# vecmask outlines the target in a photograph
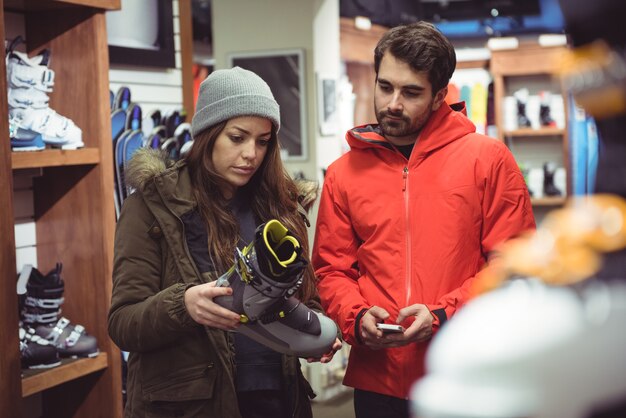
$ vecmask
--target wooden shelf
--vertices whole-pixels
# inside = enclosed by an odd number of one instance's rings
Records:
[[[72,150],[48,149],[40,151],[31,151],[12,152],[12,169],[18,169],[48,167],[97,164],[100,162],[100,150],[96,148],[82,148],[84,149]]]
[[[61,365],[50,369],[40,370],[25,370],[22,382],[22,397],[26,397],[64,383],[103,369],[108,368],[108,358],[107,353],[102,352],[96,358],[70,359],[63,359]]]
[[[373,56],[375,47],[378,41],[389,28],[373,23],[369,30],[362,30],[355,27],[354,19],[344,17],[340,17],[340,55],[342,61],[354,63],[362,63],[368,65],[373,65]]]
[[[537,75],[541,74],[548,75],[554,74],[562,55],[566,48],[561,46],[551,47],[542,47],[538,45],[531,46],[527,45],[514,49],[492,51],[490,66],[491,71],[494,75],[501,76],[520,76]]]
[[[550,196],[552,197],[531,198],[531,204],[534,206],[560,206],[564,205],[566,201],[566,197],[562,196]]]
[[[25,11],[29,12],[34,11],[45,11],[71,7],[90,7],[111,10],[116,10],[121,8],[121,0],[57,0],[53,1],[47,0],[4,0],[4,8],[8,11]]]
[[[457,61],[456,70],[463,69],[489,69],[490,62],[489,59],[477,59],[475,60]]]
[[[551,136],[561,136],[565,134],[565,130],[564,129],[548,127],[543,127],[536,129],[532,128],[528,128],[520,129],[509,131],[505,131],[504,134],[505,137],[528,137]]]

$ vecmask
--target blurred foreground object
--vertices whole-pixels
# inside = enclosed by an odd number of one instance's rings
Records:
[[[441,329],[433,340],[426,357],[427,375],[415,384],[411,392],[412,411],[415,418],[516,418],[520,417],[545,418],[623,418],[626,401],[626,271],[608,281],[592,280],[602,266],[604,255],[621,251],[626,247],[626,200],[619,196],[605,194],[570,198],[565,208],[550,212],[536,231],[504,243],[475,284],[475,297]]]
[[[573,94],[576,100],[589,114],[598,119],[602,119],[626,113],[626,61],[623,55],[614,50],[603,40],[597,40],[592,43],[579,47],[567,52],[560,61],[557,72],[563,82],[565,89]]]
[[[510,418],[518,417],[549,418],[618,417],[626,402],[626,332],[626,281],[613,281],[609,283],[587,281],[578,286],[553,287],[534,279],[517,279],[496,290],[471,301],[441,330],[433,341],[426,358],[428,374],[411,389],[411,404],[415,418],[487,417]]]
[[[536,277],[549,284],[560,285],[572,284],[591,277],[601,269],[604,253],[614,252],[626,248],[626,200],[616,195],[601,194],[570,198],[564,209],[554,210],[547,214],[537,230],[502,244],[490,262],[490,267],[476,280],[472,291],[475,296],[500,286],[503,281],[511,277]]]

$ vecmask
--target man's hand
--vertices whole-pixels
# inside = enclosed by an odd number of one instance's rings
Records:
[[[415,318],[414,322],[406,329],[403,335],[406,338],[407,342],[422,342],[426,341],[432,337],[432,333],[433,315],[425,305],[421,304],[416,304],[400,309],[396,322],[400,324],[413,315]]]
[[[373,306],[361,317],[360,330],[359,330],[361,339],[365,345],[372,349],[376,350],[387,347],[383,333],[376,326],[377,323],[381,323],[389,317],[389,313],[381,307]]]
[[[375,350],[383,348],[391,348],[404,346],[414,342],[421,342],[426,341],[432,337],[432,327],[433,319],[432,315],[426,306],[422,304],[414,304],[400,310],[396,323],[401,324],[410,317],[416,317],[407,329],[402,333],[385,334],[376,328],[376,323],[382,322],[390,317],[388,312],[382,308],[375,306],[371,308],[362,316],[360,333],[361,338],[365,345]]]

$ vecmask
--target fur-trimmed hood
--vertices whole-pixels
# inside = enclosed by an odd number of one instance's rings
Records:
[[[129,162],[125,170],[125,178],[128,185],[135,189],[143,191],[148,181],[163,173],[167,168],[171,167],[173,163],[164,151],[156,149],[146,148],[140,148],[135,153]]]
[[[319,183],[316,181],[305,179],[295,179],[295,183],[297,187],[298,195],[298,201],[308,214],[317,199],[320,190]]]

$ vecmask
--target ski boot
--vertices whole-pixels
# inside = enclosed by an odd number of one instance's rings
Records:
[[[18,36],[7,48],[6,53],[7,91],[8,107],[10,117],[19,119],[22,128],[39,133],[46,144],[64,149],[75,149],[84,147],[81,129],[75,125],[73,121],[57,113],[49,107],[49,99],[48,94],[53,91],[55,75],[54,71],[49,68],[50,51],[46,49],[37,56],[31,57],[24,53],[15,50],[16,46],[23,40]]]
[[[277,220],[272,220],[257,227],[254,240],[242,250],[236,249],[234,265],[216,281],[216,286],[233,288],[233,295],[215,298],[215,302],[228,309],[240,314],[240,325],[237,331],[278,352],[308,358],[319,358],[324,354],[330,352],[337,335],[337,328],[334,322],[325,316],[310,309],[293,296],[302,283],[304,270],[308,263],[302,255],[302,249],[296,238]]]
[[[24,323],[33,328],[36,335],[44,338],[57,348],[60,358],[94,357],[99,354],[96,337],[87,334],[83,325],[71,324],[67,318],[60,317],[61,309],[63,302],[64,283],[60,275],[62,268],[62,263],[57,263],[56,267],[45,276],[32,266],[27,266],[22,272],[18,281],[18,294],[20,293],[19,289],[24,287],[25,282],[26,293],[21,314]]]
[[[552,118],[550,105],[551,97],[550,92],[542,91],[540,94],[540,112],[539,117],[541,126],[548,127],[557,127],[555,120]]]
[[[517,90],[514,94],[517,104],[517,122],[518,128],[527,128],[531,127],[531,123],[526,113],[526,107],[528,99],[529,93],[528,89],[524,88]]]
[[[554,178],[556,170],[555,163],[545,163],[543,166],[544,177],[543,180],[543,191],[545,196],[561,196],[562,192],[557,188],[554,182]]]
[[[56,347],[47,340],[37,335],[34,329],[29,327],[25,327],[20,322],[19,331],[21,362],[21,367],[29,369],[39,369],[55,367],[61,364]]]

